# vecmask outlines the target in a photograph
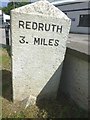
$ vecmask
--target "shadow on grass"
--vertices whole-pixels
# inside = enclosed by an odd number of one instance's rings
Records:
[[[88,112],[84,110],[77,105],[66,96],[65,94],[61,93],[62,94],[58,97],[60,98],[52,101],[47,101],[43,99],[42,101],[39,101],[37,105],[38,105],[40,111],[38,112],[41,113],[37,116],[41,117],[42,116],[47,116],[47,118],[88,118]]]
[[[6,70],[2,70],[1,73],[2,71],[2,97],[10,101],[14,100],[13,99],[13,95],[12,84],[12,73],[11,72]]]

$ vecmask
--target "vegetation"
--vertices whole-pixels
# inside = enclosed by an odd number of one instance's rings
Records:
[[[7,6],[8,7],[3,7],[2,10],[4,13],[10,15],[10,10],[12,10],[12,9],[20,7],[30,3],[31,2],[9,2]]]

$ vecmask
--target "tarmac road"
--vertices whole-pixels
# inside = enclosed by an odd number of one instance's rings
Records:
[[[90,55],[89,51],[90,41],[90,35],[84,34],[71,34],[70,32],[67,43],[67,47],[69,47],[70,48],[78,51],[84,53],[88,55]]]

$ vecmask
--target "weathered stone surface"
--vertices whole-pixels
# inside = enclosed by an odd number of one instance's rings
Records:
[[[62,12],[47,1],[38,1],[38,2],[31,4],[18,8],[15,9],[11,11],[11,20],[12,26],[11,24],[12,34],[12,56],[13,84],[13,96],[14,100],[20,100],[20,101],[29,97],[30,100],[30,96],[34,96],[31,98],[35,98],[39,99],[43,97],[48,98],[56,98],[58,88],[59,84],[61,71],[62,67],[62,61],[63,63],[66,47],[66,43],[70,27],[70,19]]]

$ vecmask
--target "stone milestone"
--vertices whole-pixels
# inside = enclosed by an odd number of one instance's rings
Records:
[[[35,102],[40,99],[42,98],[51,99],[55,99],[57,95],[58,86],[59,86],[61,72],[62,68],[62,64],[64,59],[66,48],[66,43],[68,36],[71,22],[69,18],[61,11],[57,8],[47,1],[39,1],[34,3],[26,5],[22,7],[14,9],[11,12],[11,22],[12,42],[12,70],[13,90],[13,99],[16,101],[21,101],[25,99],[27,99]]]

